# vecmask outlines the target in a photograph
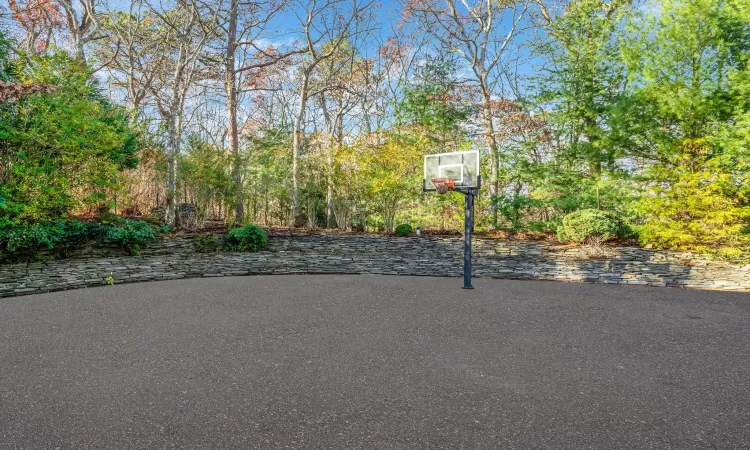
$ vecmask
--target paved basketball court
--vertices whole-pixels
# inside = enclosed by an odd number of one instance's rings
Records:
[[[461,279],[372,276],[280,276],[188,280],[122,285],[0,300],[0,448],[426,448],[750,448],[750,295],[673,289],[475,279],[475,291],[460,290]]]

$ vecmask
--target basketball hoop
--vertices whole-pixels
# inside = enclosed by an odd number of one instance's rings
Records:
[[[435,191],[440,194],[445,194],[452,190],[465,195],[464,222],[465,229],[463,243],[463,267],[464,289],[473,289],[471,282],[472,276],[471,239],[474,227],[474,202],[481,185],[480,166],[480,154],[478,150],[442,153],[424,155],[424,170],[422,182],[422,188],[424,192]]]
[[[449,178],[434,178],[431,180],[435,187],[438,194],[444,194],[455,187],[455,181]]]

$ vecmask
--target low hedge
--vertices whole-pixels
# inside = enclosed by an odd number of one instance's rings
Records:
[[[394,232],[396,236],[408,236],[412,234],[413,233],[413,229],[411,225],[409,224],[400,224],[395,228]]]
[[[265,230],[258,226],[253,224],[249,224],[238,228],[231,229],[224,238],[224,248],[229,251],[238,252],[254,252],[266,250],[268,242],[268,236]]]
[[[107,222],[84,222],[76,220],[46,222],[16,225],[7,225],[0,229],[0,262],[19,262],[41,260],[41,252],[47,253],[53,258],[67,257],[73,249],[83,246],[90,242],[99,242],[108,241],[118,244],[131,255],[137,255],[141,248],[158,236],[169,232],[165,225],[155,226],[144,221],[119,218],[113,221],[109,216]]]
[[[620,229],[620,221],[610,212],[593,209],[586,209],[576,211],[565,216],[562,224],[558,229],[558,239],[562,242],[572,242],[583,243],[592,239],[604,242],[613,239],[617,236]]]

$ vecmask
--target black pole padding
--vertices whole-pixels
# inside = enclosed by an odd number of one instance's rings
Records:
[[[469,191],[465,193],[465,223],[464,246],[464,257],[463,270],[464,284],[463,289],[474,289],[471,283],[472,271],[471,248],[473,225],[473,210],[474,196],[473,192]]]

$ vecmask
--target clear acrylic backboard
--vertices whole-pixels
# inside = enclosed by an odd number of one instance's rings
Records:
[[[463,191],[471,189],[476,189],[480,187],[479,164],[480,162],[479,151],[475,150],[471,151],[457,152],[426,155],[424,157],[424,178],[423,187],[424,191],[435,191],[436,187],[432,180],[450,178],[455,184],[454,190],[459,190]]]

